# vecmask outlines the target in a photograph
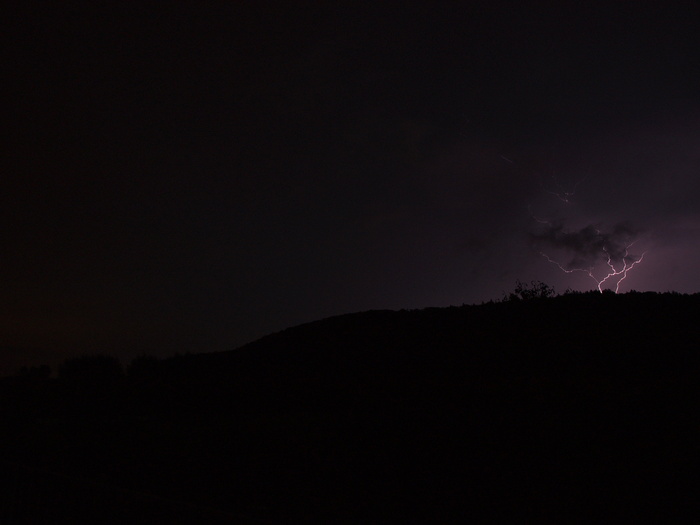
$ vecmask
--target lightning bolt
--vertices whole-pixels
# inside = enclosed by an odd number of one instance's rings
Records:
[[[554,185],[554,189],[546,188],[543,182],[539,182],[542,190],[554,196],[564,203],[570,203],[575,194],[576,190],[581,183],[585,181],[588,177],[587,175],[576,182],[569,191],[560,184],[555,174],[553,172],[550,177],[552,180]]]
[[[534,214],[530,205],[528,205],[528,212],[533,220],[534,220],[540,224],[546,225],[550,227],[553,227],[553,223],[549,220],[535,215]]]
[[[561,184],[553,167],[549,179],[551,179],[551,183],[545,184],[542,175],[536,174],[530,169],[520,166],[519,163],[500,153],[499,156],[502,160],[519,168],[538,178],[540,188],[545,192],[555,197],[561,201],[567,204],[571,202],[579,185],[585,181],[588,177],[588,175],[578,179],[573,185],[568,188]]]
[[[565,232],[561,221],[554,221],[534,214],[531,206],[527,206],[531,219],[543,226],[544,232],[532,235],[535,241],[547,243],[555,249],[563,249],[575,255],[570,264],[563,264],[542,250],[538,253],[567,274],[582,272],[595,282],[597,290],[602,293],[606,289],[614,289],[614,293],[619,293],[621,285],[631,271],[637,266],[642,263],[647,252],[645,251],[640,255],[630,255],[630,248],[639,240],[630,237],[636,237],[637,232],[628,227],[618,224],[611,232],[607,233],[592,225],[587,226],[579,231]],[[578,179],[572,184],[562,184],[553,168],[547,179],[541,175],[537,176],[540,189],[567,205],[573,204],[578,187],[589,178],[589,173]],[[518,163],[503,154],[498,155],[503,161],[522,169]],[[598,269],[601,265],[603,260],[604,274]],[[534,175],[532,170],[525,170]]]
[[[635,243],[632,243],[625,247],[625,252],[622,258],[623,267],[617,270],[610,254],[604,246],[603,250],[606,258],[606,264],[608,268],[608,273],[600,279],[594,275],[595,267],[593,266],[586,268],[568,268],[552,258],[544,252],[540,252],[541,255],[564,272],[568,274],[578,272],[582,272],[589,276],[596,284],[598,291],[602,293],[605,287],[606,282],[617,277],[622,276],[615,282],[615,293],[619,293],[619,289],[621,284],[626,278],[629,272],[638,264],[642,262],[647,252],[643,252],[640,256],[629,256],[629,248]]]
[[[530,209],[531,218],[538,223],[547,226],[552,231],[558,231],[564,234],[563,238],[553,239],[554,245],[573,251],[577,256],[582,255],[584,260],[591,265],[587,267],[579,266],[572,268],[571,264],[567,266],[559,262],[546,253],[539,253],[566,274],[581,272],[589,276],[596,284],[598,291],[602,293],[604,289],[611,288],[614,282],[614,293],[619,293],[621,284],[627,277],[629,272],[636,266],[642,262],[647,252],[643,252],[640,256],[630,255],[629,250],[639,239],[622,241],[617,239],[617,234],[615,230],[609,234],[602,232],[599,228],[591,226],[589,231],[581,230],[577,235],[586,234],[578,239],[583,243],[577,246],[576,242],[577,232],[567,233],[550,220],[535,216]],[[579,185],[586,180],[588,176],[578,180],[571,189],[565,189],[558,181],[556,176],[553,172],[551,176],[554,186],[547,189],[541,181],[540,186],[542,190],[569,205]],[[605,263],[605,274],[600,277],[596,275],[596,264],[602,259]]]

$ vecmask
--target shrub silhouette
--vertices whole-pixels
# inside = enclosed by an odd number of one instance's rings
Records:
[[[131,380],[141,380],[152,379],[159,373],[161,366],[160,360],[157,357],[148,355],[143,355],[133,359],[127,367],[126,371],[127,377]]]
[[[59,368],[58,372],[58,376],[62,381],[74,383],[79,383],[83,385],[98,385],[113,384],[119,381],[124,375],[120,361],[115,357],[103,355],[94,355],[92,356],[82,356],[66,360]]]
[[[539,299],[549,298],[557,295],[554,289],[545,283],[534,280],[529,283],[524,283],[517,279],[515,290],[508,295],[507,300],[510,301],[515,301]]]
[[[58,369],[58,380],[66,410],[76,416],[81,416],[93,419],[109,418],[117,414],[122,400],[122,390],[124,386],[124,374],[120,361],[114,357],[103,355],[82,356],[65,361]]]

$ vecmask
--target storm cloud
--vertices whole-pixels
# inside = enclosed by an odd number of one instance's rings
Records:
[[[636,260],[636,256],[628,252],[642,232],[626,222],[615,224],[610,230],[605,230],[599,225],[588,225],[578,230],[567,230],[563,223],[548,223],[546,228],[530,235],[534,247],[543,252],[553,250],[558,255],[565,254],[567,261],[561,265],[568,270],[592,268],[601,262],[609,259],[611,263],[624,262],[625,257],[628,260]]]

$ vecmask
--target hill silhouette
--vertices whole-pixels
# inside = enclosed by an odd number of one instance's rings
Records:
[[[697,323],[700,295],[590,292],[548,297],[544,294],[511,294],[510,300],[480,305],[403,311],[373,311],[339,316],[291,328],[228,352],[180,356],[164,360],[137,358],[125,369],[112,357],[92,356],[66,362],[53,379],[43,370],[28,371],[0,382],[3,479],[15,488],[3,491],[4,522],[55,523],[60,516],[109,523],[167,522],[276,523],[311,523],[500,522],[510,520],[555,523],[650,519],[682,515],[693,498],[686,477],[696,471],[693,459],[698,439],[697,413],[700,335]]]

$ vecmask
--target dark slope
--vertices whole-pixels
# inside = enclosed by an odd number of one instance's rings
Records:
[[[231,352],[134,363],[126,377],[113,373],[75,375],[58,380],[7,380],[3,385],[4,449],[7,459],[62,475],[66,473],[136,492],[123,497],[122,514],[99,515],[109,503],[84,510],[116,523],[144,508],[155,517],[176,513],[181,522],[190,522],[192,512],[218,512],[224,521],[286,523],[363,522],[535,520],[539,522],[588,522],[593,518],[636,520],[679,512],[694,498],[684,476],[697,470],[692,460],[699,436],[697,414],[700,330],[696,321],[700,297],[671,294],[590,294],[418,311],[375,311],[336,317],[288,329]],[[133,494],[157,495],[168,503],[135,503]]]

